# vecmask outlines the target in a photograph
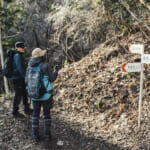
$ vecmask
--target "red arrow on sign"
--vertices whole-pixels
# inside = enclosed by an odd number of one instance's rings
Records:
[[[125,63],[124,65],[123,63],[122,70],[125,72],[141,72],[142,68],[141,67],[141,63]]]
[[[126,62],[124,65],[123,63],[122,70],[125,72],[127,72],[125,68],[125,67],[127,64]]]

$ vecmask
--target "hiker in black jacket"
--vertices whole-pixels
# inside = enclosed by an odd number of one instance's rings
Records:
[[[32,111],[29,107],[28,99],[26,90],[25,79],[25,62],[23,56],[24,51],[25,53],[25,46],[23,42],[16,42],[15,45],[16,50],[14,51],[15,53],[13,57],[13,73],[11,78],[13,82],[15,93],[15,95],[13,101],[13,113],[12,111],[13,117],[20,118],[24,117],[24,115],[18,112],[19,108],[19,105],[21,101],[21,97],[23,99],[24,109],[24,113],[27,114],[31,114],[32,112]]]
[[[51,83],[52,82],[55,80],[56,80],[58,74],[58,70],[53,71],[53,70],[48,64],[44,62],[44,56],[46,52],[46,50],[42,50],[39,48],[35,48],[32,53],[32,56],[29,62],[26,76],[26,80],[27,84],[28,94],[35,95],[32,93],[36,93],[36,91],[40,91],[41,84],[43,85],[44,89],[44,90],[43,94],[38,97],[40,98],[35,98],[31,97],[32,102],[33,106],[32,126],[32,137],[35,141],[39,140],[39,119],[40,115],[41,107],[43,107],[44,121],[44,136],[46,141],[49,141],[51,138],[50,128],[51,124],[50,108],[52,108],[53,95],[52,93],[53,87]],[[38,76],[36,76],[40,71],[41,74],[41,78],[38,80],[36,77]],[[33,85],[38,85],[37,82],[40,81],[40,86],[35,86]],[[35,87],[39,87],[39,90],[36,90]],[[34,72],[32,75],[32,71],[34,70]],[[29,77],[33,76],[33,79]],[[37,74],[35,72],[39,72]],[[36,70],[41,70],[39,71]]]

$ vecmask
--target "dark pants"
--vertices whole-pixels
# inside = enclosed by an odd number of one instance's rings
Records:
[[[23,101],[23,102],[25,109],[28,109],[29,108],[28,99],[27,95],[25,82],[24,79],[14,79],[13,82],[14,86],[15,94],[13,102],[13,114],[16,114],[18,112],[20,101],[21,103],[21,98]]]
[[[38,132],[39,126],[39,119],[41,108],[42,107],[43,107],[44,121],[44,135],[47,139],[48,138],[50,137],[50,133],[51,119],[50,112],[50,108],[52,108],[52,104],[53,98],[51,95],[51,98],[49,100],[43,101],[34,101],[32,102],[33,106],[33,110],[32,123],[32,134],[33,138],[37,138],[39,135],[39,130]]]
[[[43,110],[44,118],[49,119],[50,117],[50,108],[52,108],[52,106],[53,96],[50,96],[52,97],[48,100],[42,101],[32,101],[33,107],[33,117],[38,117],[39,119],[41,108],[42,106],[43,108]]]

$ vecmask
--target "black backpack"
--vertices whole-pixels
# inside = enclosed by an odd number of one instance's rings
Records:
[[[7,53],[7,58],[4,64],[4,66],[2,70],[3,76],[8,77],[6,78],[11,78],[13,73],[13,57],[15,53],[16,52],[12,50],[8,50]]]

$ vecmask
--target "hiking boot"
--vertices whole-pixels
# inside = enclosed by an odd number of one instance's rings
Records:
[[[44,137],[44,145],[47,150],[50,146],[51,144],[51,136],[47,137]]]
[[[32,117],[32,138],[34,142],[38,142],[39,140],[39,118],[37,117]]]
[[[32,138],[33,142],[37,143],[38,141],[39,143],[40,137],[37,135],[32,135]]]
[[[51,134],[48,135],[50,136],[44,136],[44,141],[47,142],[51,141],[52,139]]]
[[[51,123],[51,119],[47,118],[49,119],[44,119],[44,137],[45,141],[50,141],[51,139],[51,134],[50,129]]]
[[[33,110],[29,108],[25,108],[24,111],[25,114],[28,115],[32,115],[33,114]]]
[[[24,118],[26,117],[22,114],[18,112],[17,113],[13,113],[13,117],[16,118]]]
[[[32,138],[34,142],[38,142],[40,139],[39,133],[37,129],[32,129]]]

